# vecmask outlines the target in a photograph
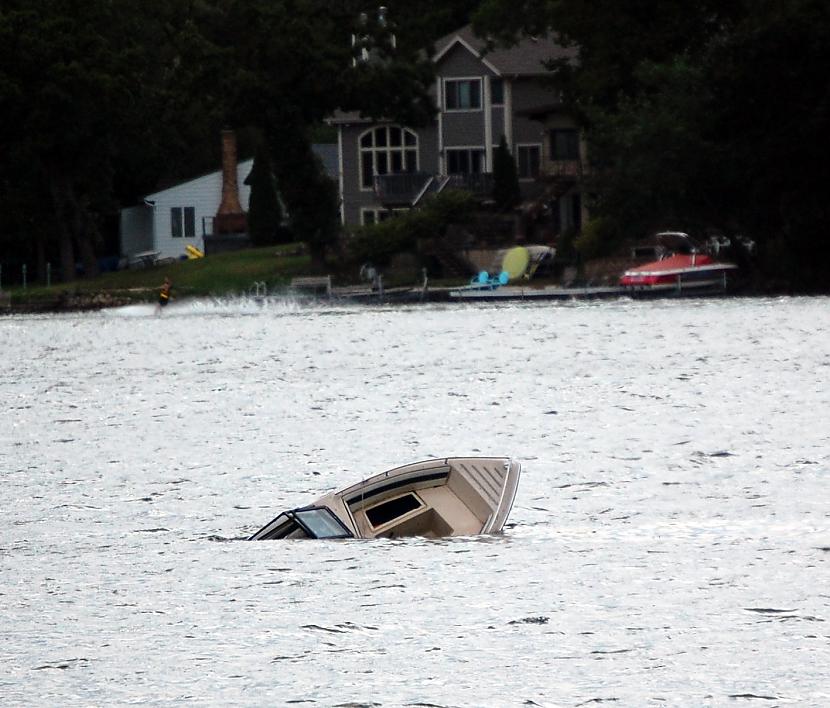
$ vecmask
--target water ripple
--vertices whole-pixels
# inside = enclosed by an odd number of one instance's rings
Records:
[[[160,318],[138,308],[96,313],[0,318],[0,346],[7,347],[0,394],[10,418],[0,430],[4,523],[0,528],[0,593],[3,621],[0,703],[11,705],[216,705],[423,706],[732,705],[738,702],[801,706],[830,706],[830,644],[825,620],[830,612],[830,523],[826,490],[830,459],[830,430],[821,417],[829,409],[830,299],[809,298],[362,308],[233,298],[180,304]],[[523,461],[526,469],[509,523],[500,536],[428,540],[241,542],[278,513],[387,468],[430,456],[510,453]]]

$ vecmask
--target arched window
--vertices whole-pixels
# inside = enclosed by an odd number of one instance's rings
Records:
[[[375,175],[406,173],[415,173],[418,168],[418,139],[416,133],[409,129],[398,126],[380,126],[362,133],[359,140],[361,179],[361,188],[372,189]]]

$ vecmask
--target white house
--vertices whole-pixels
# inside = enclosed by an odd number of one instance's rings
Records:
[[[130,257],[137,253],[152,251],[158,252],[158,258],[178,258],[186,254],[185,247],[191,245],[203,251],[205,234],[213,234],[212,226],[222,194],[222,171],[218,170],[206,175],[145,196],[142,204],[120,210],[120,247],[122,256]],[[251,188],[243,183],[252,169],[253,160],[249,159],[239,163],[237,169],[240,203],[247,206]]]
[[[141,204],[120,210],[120,256],[130,258],[140,253],[155,252],[158,258],[172,258],[177,259],[186,254],[186,246],[191,245],[204,252],[204,236],[213,234],[213,221],[222,198],[222,169],[145,196]],[[331,179],[337,180],[337,145],[315,144],[313,148]],[[249,159],[237,163],[237,181],[240,203],[247,212],[250,196],[250,187],[244,183],[252,168],[253,160]]]

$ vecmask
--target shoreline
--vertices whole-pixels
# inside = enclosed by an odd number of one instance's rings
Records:
[[[512,285],[490,290],[470,288],[466,286],[425,288],[403,286],[385,289],[381,292],[365,286],[342,286],[332,288],[331,295],[311,295],[289,288],[261,296],[247,294],[240,296],[256,301],[293,299],[305,302],[375,305],[407,305],[447,303],[550,302],[612,300],[623,298],[636,299],[670,299],[796,296],[802,294],[780,291],[751,289],[704,291],[686,290],[681,292],[675,290],[647,291],[617,286],[601,286],[565,287],[548,285],[533,287],[522,285]],[[103,290],[93,293],[63,294],[56,298],[31,299],[15,303],[8,292],[0,293],[0,315],[43,314],[54,314],[95,311],[141,304],[154,304],[156,299],[123,295],[123,291],[112,292]],[[220,294],[205,295],[206,298],[240,297],[239,292],[227,292]],[[176,299],[181,302],[199,296],[187,295]],[[827,293],[804,293],[805,296],[827,296]],[[155,290],[142,290],[142,292],[155,294]]]

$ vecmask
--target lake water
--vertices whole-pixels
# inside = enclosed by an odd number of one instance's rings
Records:
[[[730,706],[830,706],[830,298],[784,298],[361,308],[272,301],[175,302],[158,318],[150,305],[84,314],[0,317],[0,399],[5,413],[0,434],[3,522],[0,532],[0,703],[11,706],[170,705],[437,706]],[[515,505],[503,536],[437,540],[247,542],[243,539],[282,510],[391,467],[428,457],[512,455],[525,465]]]

